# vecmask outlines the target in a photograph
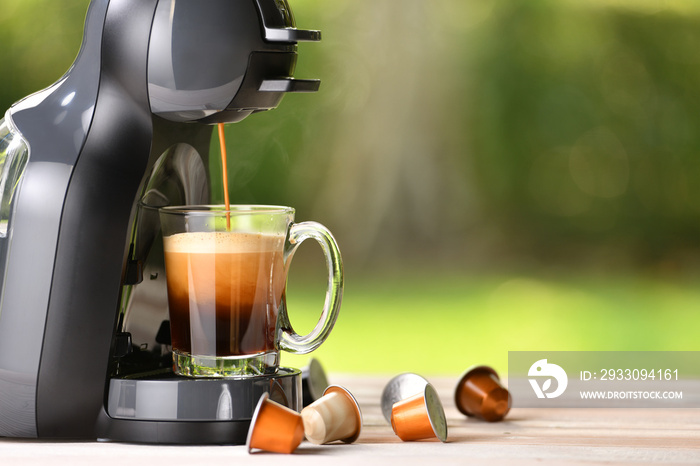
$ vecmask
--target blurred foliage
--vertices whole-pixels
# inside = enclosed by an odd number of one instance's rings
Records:
[[[654,11],[587,7],[582,4],[560,7],[555,1],[521,2],[494,11],[491,21],[499,27],[483,27],[476,52],[476,74],[469,95],[478,112],[471,112],[470,139],[482,201],[501,231],[517,232],[516,249],[538,251],[545,260],[587,259],[610,265],[627,264],[649,266],[678,267],[697,264],[700,203],[700,95],[697,84],[700,80],[700,32],[698,11],[681,13],[673,9]]]
[[[29,94],[46,87],[54,82],[65,73],[76,56],[82,39],[83,24],[89,0],[64,0],[57,2],[42,0],[3,0],[0,10],[0,61],[1,65],[0,84],[0,106],[3,113],[12,103]]]
[[[698,281],[677,280],[672,282],[619,275],[614,276],[576,277],[511,276],[445,273],[412,270],[393,274],[365,275],[354,280],[335,328],[329,339],[313,355],[331,372],[390,374],[410,372],[456,376],[473,364],[490,364],[503,374],[508,371],[508,351],[698,351],[700,347],[696,334],[700,323]],[[306,332],[312,329],[319,315],[308,310],[321,309],[322,293],[292,285],[293,297],[289,297],[289,310],[296,329]],[[283,353],[282,362],[293,367],[304,367],[310,355],[300,356]]]
[[[298,78],[322,78],[320,93],[286,96],[279,108],[229,127],[231,189],[234,202],[278,203],[296,206],[299,218],[324,222],[337,235],[349,267],[374,266],[387,260],[400,264],[434,263],[476,269],[539,265],[630,267],[662,271],[691,270],[700,264],[700,197],[700,9],[693,0],[661,2],[648,0],[613,1],[407,0],[396,2],[368,0],[290,0],[300,28],[322,29],[323,42],[299,44]],[[4,0],[0,15],[1,102],[4,106],[55,81],[67,69],[78,50],[88,0]]]

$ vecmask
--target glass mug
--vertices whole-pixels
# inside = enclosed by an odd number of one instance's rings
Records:
[[[314,222],[293,223],[295,209],[288,207],[252,205],[238,205],[226,210],[225,206],[173,206],[159,209],[163,235],[174,368],[176,374],[193,377],[240,377],[274,373],[279,366],[280,350],[301,354],[313,351],[326,339],[338,316],[343,290],[343,269],[339,249],[331,233],[323,226]],[[328,285],[324,307],[318,323],[308,335],[300,336],[293,331],[286,309],[285,291],[290,262],[299,245],[311,237],[322,246],[328,270]]]

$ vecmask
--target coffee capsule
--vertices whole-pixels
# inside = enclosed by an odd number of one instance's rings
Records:
[[[391,422],[392,408],[395,403],[415,395],[423,393],[427,384],[428,386],[428,381],[419,375],[412,373],[404,373],[396,376],[387,383],[382,393],[381,400],[381,407],[382,413],[387,422]]]
[[[459,411],[468,416],[473,416],[489,422],[501,421],[509,411],[512,404],[512,399],[507,389],[501,384],[500,379],[495,370],[487,366],[474,366],[466,371],[461,377],[455,389],[455,403]]]
[[[447,424],[444,410],[437,393],[432,385],[426,384],[423,392],[395,403],[392,408],[391,423],[393,430],[402,441],[410,441],[433,438],[438,438],[442,443],[447,441]]]
[[[261,397],[255,410],[249,430],[246,443],[249,454],[253,448],[265,451],[288,454],[294,452],[304,438],[303,422],[299,413],[269,399],[269,395],[265,392]]]
[[[340,440],[346,443],[352,443],[359,437],[362,425],[362,417],[359,405],[353,395],[343,387],[333,385],[327,388],[322,397],[302,410],[301,415],[303,422],[306,438],[312,443],[318,445]]]
[[[323,396],[324,391],[329,385],[328,379],[324,370],[320,363],[317,359],[312,358],[307,366],[302,369],[302,398],[303,406],[306,407]]]

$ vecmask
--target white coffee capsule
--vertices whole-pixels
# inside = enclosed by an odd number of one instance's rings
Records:
[[[301,415],[303,421],[306,438],[311,442],[318,445],[340,440],[346,443],[352,443],[359,437],[362,425],[362,418],[359,405],[353,395],[343,387],[332,385],[327,388],[322,397],[302,410]]]

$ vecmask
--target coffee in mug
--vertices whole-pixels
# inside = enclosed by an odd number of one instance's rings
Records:
[[[230,377],[273,373],[279,365],[279,349],[302,354],[312,351],[324,341],[337,318],[342,294],[342,263],[336,242],[326,228],[314,222],[293,223],[294,210],[286,207],[262,206],[233,206],[228,210],[221,206],[167,207],[160,210],[163,233],[171,332],[175,372],[181,375],[200,377]],[[289,263],[298,245],[307,238],[315,238],[324,250],[329,268],[328,292],[320,324],[310,335],[300,336],[292,331],[286,309],[285,290]]]

